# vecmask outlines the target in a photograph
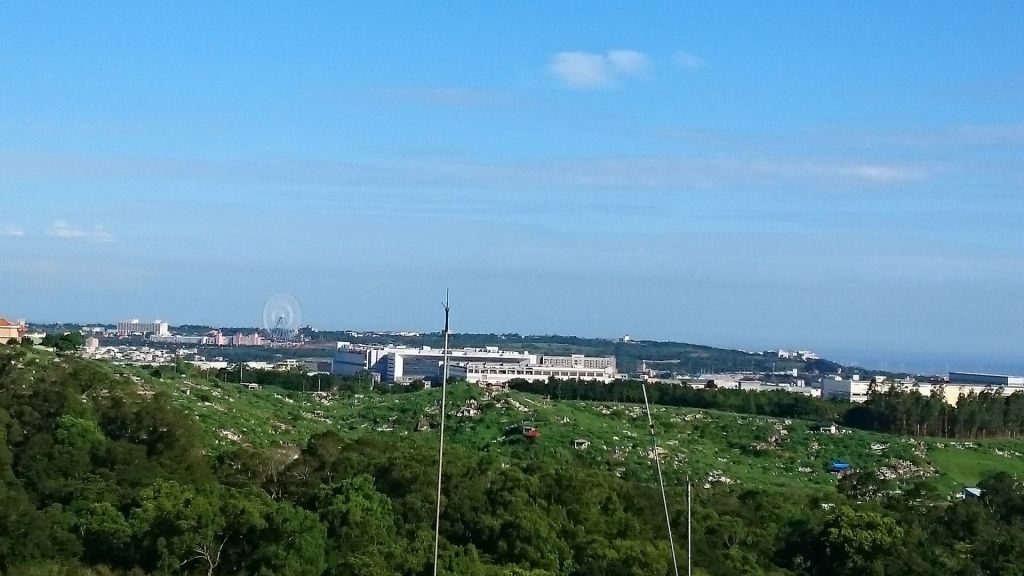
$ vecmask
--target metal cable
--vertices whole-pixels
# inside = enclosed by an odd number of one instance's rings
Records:
[[[433,576],[437,576],[438,570],[439,535],[440,521],[443,461],[446,408],[446,391],[448,375],[449,314],[450,310],[447,293],[444,305],[445,315],[443,360],[442,381],[442,396],[440,408],[441,415],[437,483],[437,494],[435,524],[435,533],[433,567]]]
[[[659,450],[655,433],[655,429],[651,412],[645,383],[641,380],[641,385],[648,418],[654,456],[662,499],[674,571],[675,576],[679,576],[679,572],[676,553],[672,531],[670,515],[667,500],[666,491],[661,468]]]

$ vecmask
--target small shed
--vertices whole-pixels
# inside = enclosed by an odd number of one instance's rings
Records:
[[[967,487],[962,490],[960,494],[961,498],[980,498],[984,492],[982,489],[975,487]]]
[[[579,450],[584,450],[588,449],[590,445],[590,441],[586,439],[575,439],[573,442],[574,449]]]
[[[529,439],[537,439],[540,435],[540,431],[536,427],[530,426],[522,426],[522,432],[523,436]]]
[[[838,434],[838,428],[834,422],[829,423],[820,423],[818,426],[818,432],[825,434]]]

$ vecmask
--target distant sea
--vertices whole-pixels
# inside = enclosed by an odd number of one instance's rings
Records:
[[[846,351],[842,350],[823,350],[819,353],[825,358],[846,365],[853,365],[865,368],[927,375],[945,374],[950,371],[958,372],[977,372],[1014,375],[1024,375],[1024,354],[1020,357],[988,357],[976,355],[948,355],[936,353],[912,353],[908,354]]]

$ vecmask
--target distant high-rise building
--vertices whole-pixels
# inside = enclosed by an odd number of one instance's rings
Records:
[[[170,335],[169,327],[168,323],[158,320],[151,322],[141,322],[137,319],[133,319],[129,321],[118,322],[117,327],[117,335],[124,336],[134,334],[153,334],[159,336],[166,336]]]

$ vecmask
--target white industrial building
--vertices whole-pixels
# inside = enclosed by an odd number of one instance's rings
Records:
[[[846,401],[862,403],[868,399],[869,391],[871,382],[864,380],[860,380],[859,375],[848,379],[832,378],[826,378],[822,380],[821,387],[821,398],[826,399],[846,400]]]
[[[1024,377],[984,374],[951,372],[946,382],[924,382],[908,381],[892,382],[879,379],[875,381],[876,388],[883,392],[895,387],[904,392],[916,391],[925,396],[929,396],[936,390],[940,390],[946,403],[955,405],[961,396],[997,391],[1005,396],[1018,392],[1024,392]],[[855,376],[849,379],[823,379],[821,386],[821,397],[825,399],[835,399],[861,403],[868,399],[871,382]]]
[[[625,376],[617,373],[615,357],[588,357],[580,355],[570,356],[541,356],[538,362],[531,363],[526,361],[516,364],[480,362],[457,363],[450,368],[451,375],[473,383],[492,385],[503,385],[514,379],[535,380],[545,380],[552,378],[567,380],[583,380],[607,383]]]
[[[1024,386],[1024,376],[1016,376],[963,372],[950,372],[948,375],[948,381],[952,384],[974,384],[1009,387],[1014,386]]]
[[[132,320],[119,322],[117,324],[117,335],[122,336],[126,336],[134,334],[153,334],[159,336],[166,336],[170,335],[169,327],[168,323],[158,320],[151,322],[140,322],[137,318]]]
[[[452,349],[448,352],[450,375],[476,383],[501,384],[517,378],[532,380],[551,378],[610,381],[618,377],[614,357],[587,357],[582,355],[562,356],[540,356],[528,352],[504,351],[494,347]],[[378,375],[382,381],[407,382],[418,379],[440,381],[444,353],[442,349],[427,347],[415,348],[400,346],[370,346],[339,342],[333,359],[332,373],[338,375],[352,375],[365,371]]]
[[[438,381],[444,354],[442,349],[428,347],[414,348],[402,346],[378,346],[356,345],[346,342],[340,342],[337,346],[332,365],[332,373],[338,375],[353,375],[365,370],[378,375],[383,381],[398,382],[407,382],[418,379]],[[450,349],[448,353],[450,365],[461,363],[482,362],[513,365],[525,362],[533,364],[537,362],[537,356],[526,352],[502,351],[495,347]]]

